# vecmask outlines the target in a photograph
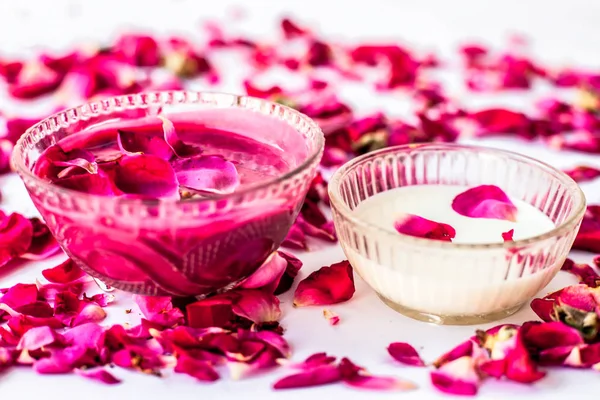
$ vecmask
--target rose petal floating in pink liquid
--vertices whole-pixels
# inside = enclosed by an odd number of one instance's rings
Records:
[[[483,218],[500,219],[515,222],[517,217],[517,209],[503,190],[498,187],[493,185],[481,185],[476,187],[466,190],[455,197],[452,203],[452,209],[461,215],[473,218]]]
[[[234,164],[219,156],[198,156],[176,161],[173,166],[179,185],[191,189],[210,193],[225,194],[232,193],[240,185],[240,179],[236,168]]]
[[[141,155],[124,156],[118,161],[115,170],[115,183],[118,188],[125,193],[144,196],[151,198],[177,198],[179,186],[175,172],[168,162],[158,157],[146,154]]]

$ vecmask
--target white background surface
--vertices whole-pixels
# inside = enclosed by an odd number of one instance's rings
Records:
[[[336,386],[273,393],[270,387],[275,380],[289,372],[283,369],[238,382],[230,380],[224,371],[222,379],[214,384],[199,383],[187,376],[169,373],[162,379],[116,369],[115,374],[124,380],[123,384],[111,387],[89,382],[76,376],[40,376],[27,369],[13,369],[0,376],[0,396],[4,398],[45,399],[221,399],[294,399],[339,397],[349,400],[368,398],[436,399],[446,397],[430,387],[428,370],[399,366],[387,355],[386,347],[392,341],[406,341],[418,348],[428,362],[472,334],[477,327],[440,327],[412,321],[385,307],[358,277],[357,292],[348,304],[329,307],[342,318],[338,326],[332,328],[322,316],[322,308],[291,309],[291,292],[282,296],[283,326],[287,329],[285,337],[293,346],[295,359],[301,359],[315,352],[326,351],[338,356],[347,356],[376,374],[395,374],[415,381],[421,389],[408,393],[365,392]],[[531,0],[475,1],[424,0],[416,1],[371,0],[337,1],[326,0],[282,1],[253,0],[245,2],[245,20],[231,23],[232,29],[268,37],[276,32],[277,17],[284,14],[297,16],[300,21],[316,25],[327,37],[346,40],[369,37],[399,40],[456,59],[455,47],[465,39],[480,38],[491,44],[502,44],[510,33],[525,33],[532,40],[534,52],[539,59],[559,65],[577,64],[600,67],[600,53],[597,46],[600,41],[600,1],[535,1]],[[0,51],[18,53],[50,46],[60,48],[89,39],[110,40],[121,27],[138,27],[159,32],[197,32],[202,18],[217,17],[232,22],[231,13],[237,1],[136,1],[110,0],[81,2],[61,0],[46,1],[0,0]],[[600,376],[594,371],[551,370],[547,378],[532,386],[487,380],[480,390],[480,399],[525,398],[563,399],[568,395],[579,399],[596,397],[600,389]],[[600,166],[600,157],[573,153],[556,153],[539,145],[507,140],[496,139],[478,142],[525,153],[562,168],[584,163]],[[354,87],[340,92],[365,112],[382,108],[391,113],[403,114],[407,103],[393,96],[368,95]],[[531,108],[532,100],[549,90],[537,87],[535,92],[464,97],[467,105],[510,105],[525,110]],[[16,176],[1,177],[2,209],[36,213]],[[316,268],[341,260],[344,256],[338,247],[311,243],[313,252],[298,254],[305,263],[300,279]],[[36,265],[32,263],[0,271],[0,287],[35,280],[42,268],[55,265],[60,257]],[[137,322],[138,314],[125,315],[124,309],[130,308],[129,296],[120,294],[118,304],[109,307],[107,323]],[[597,182],[583,185],[589,203],[600,203],[600,189]],[[569,276],[561,273],[540,295],[575,281]],[[505,322],[521,323],[536,317],[527,306]],[[463,95],[459,81],[455,78],[449,89],[457,96]],[[592,254],[573,254],[578,262],[591,262]],[[225,90],[238,90],[236,86],[225,82]]]

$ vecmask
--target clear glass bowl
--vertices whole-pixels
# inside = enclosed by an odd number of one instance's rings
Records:
[[[174,91],[136,94],[104,99],[64,111],[45,119],[28,130],[17,143],[13,155],[13,165],[23,180],[32,200],[63,249],[85,271],[110,286],[144,295],[200,296],[228,289],[254,272],[273,250],[278,248],[298,213],[320,160],[324,144],[323,134],[316,123],[294,110],[278,104],[254,98],[226,94]],[[86,134],[109,124],[144,124],[144,120],[166,110],[173,115],[191,116],[215,129],[228,130],[277,147],[285,153],[289,170],[276,178],[256,181],[231,194],[210,198],[191,199],[183,201],[130,199],[121,197],[104,197],[65,189],[38,178],[31,171],[43,150],[68,136]],[[259,161],[242,157],[241,164]]]
[[[393,147],[373,152],[352,160],[337,170],[328,185],[336,230],[344,251],[355,270],[376,292],[387,305],[405,315],[420,320],[443,324],[476,324],[500,319],[515,312],[548,283],[558,272],[571,247],[585,211],[585,197],[578,185],[562,172],[544,163],[515,153],[487,148],[445,144],[425,144]],[[364,200],[378,193],[402,186],[436,184],[473,186],[491,184],[499,186],[510,196],[535,206],[553,221],[555,228],[549,232],[538,236],[512,242],[487,244],[467,244],[432,240],[398,234],[393,228],[387,229],[357,217],[353,211]]]

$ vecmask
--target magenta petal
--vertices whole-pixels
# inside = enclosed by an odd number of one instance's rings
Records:
[[[54,162],[54,165],[64,167],[76,167],[82,169],[91,174],[96,174],[98,171],[98,167],[95,161],[91,162],[83,158],[76,158],[66,161],[60,161]],[[57,174],[57,178],[62,178],[70,175],[70,168],[66,168]]]
[[[562,171],[568,175],[575,181],[580,183],[590,181],[600,177],[600,169],[588,166],[575,166],[577,167]]]
[[[400,362],[404,364],[415,366],[424,366],[425,364],[421,358],[416,350],[410,344],[400,342],[396,342],[392,343],[388,346],[388,352],[395,360]]]
[[[182,324],[184,320],[184,316],[181,310],[174,308],[170,297],[143,296],[135,295],[134,299],[144,317],[150,321],[165,327],[172,327],[175,325]]]
[[[30,328],[21,338],[17,347],[20,350],[35,350],[43,348],[43,347],[62,343],[63,337],[52,329],[46,326]]]
[[[64,339],[69,345],[87,348],[96,350],[100,350],[101,341],[102,341],[105,329],[96,323],[92,322],[76,326],[64,332]]]
[[[14,309],[29,304],[36,302],[38,295],[38,290],[36,284],[17,284],[9,288],[6,292],[0,299],[0,303],[3,303]]]
[[[219,156],[198,156],[176,161],[173,165],[179,184],[184,187],[195,190],[213,193],[224,194],[232,193],[240,184],[240,179],[235,165]]]
[[[53,182],[56,185],[64,188],[78,191],[91,194],[107,196],[113,196],[119,193],[117,189],[106,173],[100,170],[97,174],[89,174],[75,175],[59,179]]]
[[[333,364],[336,360],[336,357],[327,355],[324,351],[319,353],[315,353],[308,357],[304,361],[297,363],[289,362],[284,362],[283,365],[292,368],[302,370],[310,370],[320,366]]]
[[[273,388],[278,390],[281,389],[289,389],[296,388],[320,386],[338,382],[341,380],[341,374],[336,365],[320,365],[302,372],[284,377],[274,383]]]
[[[247,319],[255,323],[265,323],[278,321],[281,316],[281,312],[279,306],[279,299],[271,294],[260,290],[248,289],[238,291],[234,293],[232,308],[233,312],[239,316]]]
[[[211,382],[219,379],[219,375],[209,362],[195,359],[185,355],[183,355],[178,358],[177,363],[174,369],[174,372],[187,374],[201,381]]]
[[[314,305],[328,305],[340,303],[351,299],[355,291],[353,269],[348,261],[344,260],[329,267],[325,266],[312,273],[298,284],[294,296],[294,306],[298,307]]]
[[[176,156],[180,157],[184,157],[196,155],[200,154],[201,150],[193,146],[185,144],[178,136],[175,128],[173,124],[170,120],[163,116],[159,115],[158,117],[162,122],[162,126],[164,134],[164,139],[167,144],[171,149]]]
[[[282,275],[278,285],[274,292],[275,296],[286,292],[290,289],[293,284],[294,280],[298,274],[303,265],[302,261],[290,254],[282,251],[278,251],[280,256],[286,259],[287,265],[283,275]]]
[[[42,275],[50,282],[54,283],[67,284],[78,280],[86,276],[85,272],[78,267],[73,261],[73,260],[69,258],[65,261],[57,266],[52,268],[43,270]]]
[[[438,369],[431,372],[430,376],[433,386],[444,393],[460,395],[466,395],[473,396],[477,394],[478,389],[481,379],[477,372],[472,357],[465,356],[449,362]]]
[[[112,385],[121,383],[121,380],[115,377],[109,372],[105,369],[100,367],[99,368],[85,369],[75,369],[74,371],[77,375],[102,383]]]
[[[374,376],[369,374],[361,367],[356,365],[347,358],[343,358],[338,365],[338,370],[341,372],[342,380],[346,385],[362,389],[375,390],[411,390],[417,388],[412,382],[399,379],[394,377],[380,376]]]
[[[126,155],[133,155],[136,153],[149,154],[160,158],[164,160],[169,160],[173,157],[173,152],[170,146],[165,141],[163,137],[159,136],[153,136],[144,132],[132,132],[119,130],[117,136],[117,140],[120,150]]]
[[[411,214],[406,214],[396,221],[394,225],[395,228],[399,233],[411,236],[451,242],[456,234],[455,229],[450,225],[433,221]]]
[[[307,250],[308,248],[306,235],[297,223],[294,223],[291,227],[287,235],[281,245],[283,247],[292,249],[303,250]]]
[[[274,252],[269,257],[261,266],[258,270],[241,283],[240,287],[246,289],[256,289],[260,288],[269,293],[274,293],[279,284],[288,264],[287,260],[278,252]]]
[[[0,211],[0,266],[4,265],[10,261],[23,255],[31,246],[33,235],[33,227],[31,221],[18,213],[7,215]]]
[[[118,162],[115,172],[115,184],[121,190],[126,193],[147,196],[151,198],[172,197],[178,197],[178,185],[177,178],[174,171],[169,162],[155,156],[144,154],[143,155],[123,156]]]
[[[30,219],[33,229],[33,233],[31,245],[25,254],[22,255],[21,258],[32,260],[41,260],[49,257],[59,251],[60,247],[50,232],[46,224],[44,224],[39,218],[32,218]]]
[[[485,218],[500,219],[515,222],[517,215],[517,209],[506,194],[499,187],[492,185],[482,185],[466,190],[455,197],[452,203],[452,209],[461,215],[473,218]]]

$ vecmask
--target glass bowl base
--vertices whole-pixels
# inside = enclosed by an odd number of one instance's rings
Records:
[[[379,297],[387,306],[403,315],[416,320],[441,325],[474,325],[488,323],[500,320],[512,315],[518,311],[523,305],[523,303],[505,310],[495,311],[491,313],[470,315],[439,315],[415,310],[396,303],[378,294]]]

